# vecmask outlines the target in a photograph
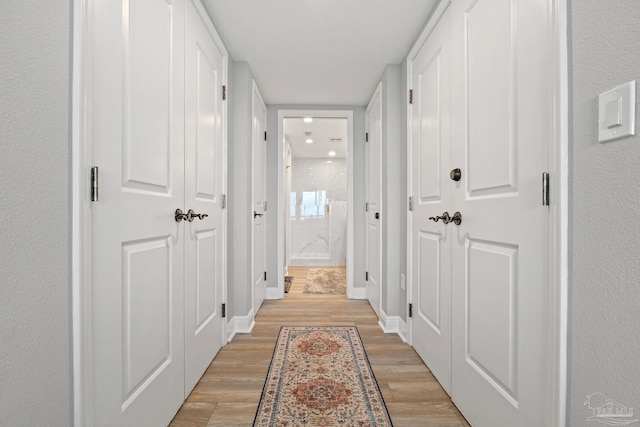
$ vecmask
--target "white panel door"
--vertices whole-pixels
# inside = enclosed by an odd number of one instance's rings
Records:
[[[457,0],[452,3],[453,110],[453,163],[462,169],[462,180],[455,186],[452,209],[462,212],[461,226],[450,225],[453,231],[453,323],[452,398],[473,426],[550,426],[549,387],[549,335],[548,209],[541,204],[541,172],[548,170],[551,107],[549,78],[551,71],[552,51],[547,44],[551,38],[550,3],[545,0]]]
[[[450,30],[449,10],[447,10],[427,40],[412,60],[411,83],[414,93],[414,100],[411,111],[412,117],[412,144],[410,148],[411,170],[411,191],[414,209],[411,216],[411,276],[413,315],[411,322],[412,345],[447,392],[451,394],[451,257],[452,229],[441,221],[435,222],[429,219],[440,216],[451,209],[452,182],[449,178],[451,145]]]
[[[252,169],[253,243],[252,266],[253,288],[253,298],[254,316],[257,312],[266,297],[266,253],[265,249],[266,239],[265,220],[264,216],[265,212],[266,158],[266,107],[255,81],[253,81],[252,104]]]
[[[192,0],[188,0],[186,5],[185,62],[185,208],[208,216],[184,223],[186,255],[185,260],[185,397],[189,394],[223,344],[223,328],[222,307],[224,295],[225,232],[222,199],[224,188],[224,127],[225,118],[222,94],[226,65],[226,51],[217,45]]]
[[[366,236],[367,240],[366,259],[367,276],[366,285],[366,297],[379,318],[381,309],[381,221],[380,217],[381,207],[381,149],[382,127],[382,84],[379,84],[366,110],[366,123],[368,138],[366,145],[366,195],[367,205]]]
[[[183,90],[184,44],[183,36],[184,3],[176,0],[97,0],[92,2],[92,14],[88,23],[93,46],[89,116],[92,161],[100,170],[100,200],[92,204],[91,352],[93,414],[89,414],[96,426],[166,426],[184,401],[184,313],[183,226],[175,221],[173,212],[184,204]]]

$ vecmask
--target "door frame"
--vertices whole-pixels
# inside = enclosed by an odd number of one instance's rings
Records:
[[[549,92],[552,105],[548,115],[550,123],[549,146],[550,199],[549,214],[549,267],[550,311],[549,356],[551,368],[548,374],[548,381],[551,386],[548,402],[549,418],[553,427],[563,427],[566,423],[567,388],[568,314],[568,207],[569,187],[568,183],[569,161],[569,148],[568,22],[568,9],[567,0],[546,0],[550,11],[548,18],[551,26],[548,36],[552,58],[549,62],[550,72],[550,82]],[[413,59],[431,34],[452,0],[443,0],[435,9],[420,35],[412,46],[407,57],[407,89],[411,89]],[[407,210],[407,304],[413,302],[412,251],[412,212]],[[411,169],[412,129],[412,105],[407,103],[407,197],[412,195]],[[408,330],[408,343],[412,344],[412,319],[407,316]]]
[[[92,243],[91,235],[92,223],[90,193],[90,175],[92,155],[91,148],[91,107],[92,44],[90,23],[93,11],[92,0],[73,0],[72,5],[73,24],[71,120],[71,255],[71,291],[72,299],[70,303],[72,318],[73,422],[74,427],[92,427],[94,418],[93,393],[95,385],[92,379],[93,363],[93,337],[91,333],[93,327],[91,311]],[[214,42],[224,54],[222,84],[228,87],[228,72],[229,54],[224,44],[200,0],[184,0],[192,2],[207,28]],[[223,102],[223,159],[223,195],[228,193],[227,165],[228,161],[228,102]],[[227,301],[227,257],[226,252],[222,256],[223,279],[222,300]],[[223,228],[227,230],[227,207],[222,211],[223,221]],[[227,320],[222,322],[222,336],[226,338]],[[227,232],[223,237],[223,246],[227,247]]]
[[[354,289],[354,273],[353,269],[354,245],[354,177],[353,170],[354,166],[353,155],[354,134],[352,110],[318,109],[279,109],[277,117],[278,123],[277,147],[278,171],[277,184],[278,188],[277,195],[277,228],[278,232],[277,251],[277,288],[267,288],[267,299],[279,299],[284,297],[284,269],[286,265],[285,256],[285,242],[283,230],[285,226],[284,197],[284,159],[286,155],[283,120],[290,117],[329,117],[346,118],[348,130],[347,181],[347,240],[346,257],[347,297],[353,299],[363,299],[363,295]]]

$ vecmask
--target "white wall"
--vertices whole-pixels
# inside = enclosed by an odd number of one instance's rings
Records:
[[[408,113],[408,101],[406,97],[408,93],[407,70],[408,64],[406,56],[400,67],[400,139],[401,160],[400,170],[404,171],[401,178],[405,180],[402,185],[403,190],[402,194],[408,199],[408,194],[407,187],[408,183],[407,168],[407,149],[408,137],[407,133]],[[407,289],[408,283],[406,282],[408,261],[407,260],[407,246],[408,207],[407,205],[401,220],[402,232],[404,239],[404,243],[400,249],[399,254],[401,262],[400,273],[404,275],[405,279],[405,290],[399,289],[398,293],[399,313],[400,318],[406,323],[408,319],[408,296]]]
[[[407,196],[406,183],[406,140],[401,139],[401,69],[400,65],[387,65],[381,78],[382,84],[382,187],[382,280],[381,284],[382,290],[381,308],[387,316],[398,316],[401,310],[400,289],[400,273],[406,271],[406,258],[402,258],[402,250],[406,248],[407,243],[406,228]]]
[[[608,398],[635,409],[636,418],[640,403],[640,136],[607,143],[597,143],[597,97],[599,93],[631,80],[640,80],[640,6],[637,0],[573,0],[570,7],[570,51],[572,116],[570,199],[570,306],[569,385],[568,398],[569,426],[582,426],[591,412],[583,404],[588,394],[602,391]]]
[[[354,288],[364,287],[365,271],[364,253],[365,249],[364,172],[365,106],[306,105],[268,105],[267,120],[268,139],[267,144],[267,200],[269,208],[265,216],[267,231],[267,261],[268,287],[277,287],[277,277],[283,273],[278,266],[277,255],[277,238],[279,233],[277,221],[278,185],[278,156],[282,156],[281,147],[277,140],[278,130],[278,110],[353,110],[353,126],[354,134],[353,149],[354,207],[354,222],[356,226],[354,230]]]
[[[228,221],[229,225],[228,250],[228,287],[229,320],[234,316],[247,316],[252,308],[251,275],[252,226],[253,222],[251,214],[252,210],[251,166],[252,158],[252,100],[253,92],[252,83],[253,77],[249,65],[245,62],[235,62],[230,66],[229,99],[231,103],[228,109],[231,113],[229,127],[228,152]]]
[[[71,1],[3,0],[0,4],[0,155],[0,293],[0,426],[72,426],[70,236],[70,53]]]

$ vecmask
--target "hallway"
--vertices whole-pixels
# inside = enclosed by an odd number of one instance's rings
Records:
[[[171,427],[202,426],[250,426],[253,420],[269,365],[278,332],[282,325],[357,325],[394,425],[411,427],[422,426],[455,427],[468,425],[444,391],[412,348],[406,344],[395,334],[384,334],[378,325],[376,316],[366,301],[346,299],[345,295],[314,295],[302,293],[308,267],[297,267],[289,271],[295,277],[290,291],[282,300],[266,300],[256,317],[256,324],[251,334],[238,335],[220,351],[172,422]]]

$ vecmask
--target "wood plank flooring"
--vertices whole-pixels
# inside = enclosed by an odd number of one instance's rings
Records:
[[[282,325],[356,325],[358,329],[395,427],[452,427],[469,426],[440,385],[413,349],[394,334],[384,334],[377,323],[378,319],[367,301],[348,300],[345,295],[315,295],[302,293],[308,268],[304,267],[290,267],[289,272],[294,278],[290,292],[281,300],[266,300],[255,318],[256,323],[252,333],[238,335],[221,350],[187,399],[170,425],[176,427],[216,426],[222,427],[251,426],[255,415],[279,330]]]

